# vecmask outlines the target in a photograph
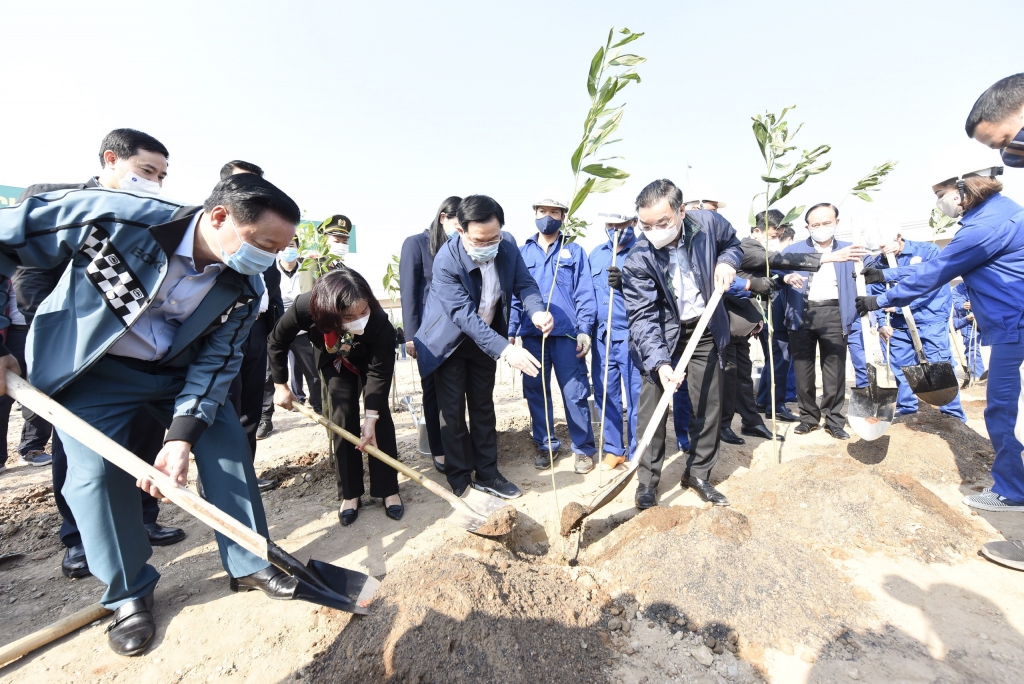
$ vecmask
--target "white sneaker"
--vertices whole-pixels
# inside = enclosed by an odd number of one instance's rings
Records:
[[[996,512],[1024,512],[1024,504],[1013,502],[991,491],[987,491],[980,494],[968,496],[963,499],[963,503],[975,509]]]

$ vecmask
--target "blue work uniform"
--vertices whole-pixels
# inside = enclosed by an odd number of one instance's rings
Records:
[[[958,330],[962,335],[966,359],[972,374],[976,378],[981,378],[985,371],[985,366],[981,351],[982,342],[981,335],[975,320],[968,320],[967,316],[973,312],[964,307],[969,301],[966,285],[962,281],[952,288],[953,310],[953,321],[954,329]]]
[[[628,344],[629,331],[624,302],[621,293],[616,292],[612,295],[611,344],[607,347],[609,303],[608,267],[612,265],[613,242],[609,241],[592,250],[589,260],[597,303],[597,326],[591,352],[595,404],[599,418],[603,405],[605,410],[603,450],[617,456],[625,455],[627,442],[629,459],[633,458],[637,440],[636,432],[637,410],[642,379],[639,368],[634,365],[629,353]],[[628,227],[620,238],[614,264],[620,269],[629,251],[636,242],[634,227]],[[623,440],[622,412],[623,408],[622,383],[626,388],[625,398],[627,412],[626,441]],[[608,392],[604,391],[605,363],[608,363]]]
[[[539,245],[535,233],[520,249],[525,264],[538,285],[546,306],[551,295],[550,312],[554,319],[554,326],[543,346],[543,381],[549,389],[551,373],[553,367],[563,397],[566,419],[574,453],[592,456],[596,449],[588,401],[590,390],[585,360],[577,357],[577,334],[592,334],[597,309],[592,276],[586,253],[579,245],[565,242],[564,235],[560,235],[547,251]],[[533,421],[533,437],[540,450],[558,450],[560,441],[547,431],[548,424],[554,426],[550,388],[545,401],[541,375],[533,377],[523,374],[523,389]],[[522,321],[521,303],[514,298],[509,324],[509,337],[522,336],[524,349],[542,360],[542,333],[528,320]],[[557,266],[557,285],[552,289]]]
[[[867,369],[866,353],[864,348],[861,317],[859,317],[854,320],[848,340],[848,347],[851,363],[854,369],[855,381],[855,387],[860,388],[866,388],[869,384]]]
[[[992,474],[994,481],[992,491],[1013,502],[1024,504],[1024,447],[1014,434],[1018,419],[1018,404],[1021,393],[1020,367],[1024,362],[1024,245],[1024,208],[999,193],[963,214],[960,229],[937,257],[916,267],[916,271],[877,299],[880,307],[908,305],[920,296],[944,286],[957,277],[962,276],[980,328],[985,331],[985,343],[991,345],[990,372],[986,395],[985,422],[995,453]]]
[[[788,331],[784,324],[784,298],[779,291],[772,295],[772,318],[773,330],[771,342],[776,379],[786,376],[786,384],[777,381],[775,403],[777,409],[785,409],[787,403],[797,401],[796,389],[795,368],[791,362]],[[758,386],[756,404],[760,407],[764,407],[767,416],[771,410],[770,395],[771,375],[767,365],[769,358],[769,332],[766,325],[759,333],[759,337],[765,362]]]
[[[926,358],[931,362],[953,362],[949,341],[948,322],[952,307],[952,296],[948,282],[912,301],[910,307],[922,344]],[[880,344],[884,356],[887,346],[891,357],[890,366],[897,382],[897,412],[902,415],[914,413],[918,411],[918,399],[906,381],[901,367],[919,364],[904,315],[900,309],[889,314],[889,326],[894,330],[888,344],[880,337]],[[896,282],[914,273],[920,264],[931,261],[940,255],[940,249],[931,242],[905,240],[903,249],[897,257],[897,269],[886,268],[882,271],[887,282]],[[957,418],[966,423],[967,417],[961,405],[959,394],[949,403],[940,407],[940,411]],[[868,267],[883,268],[886,262],[880,255],[866,261]],[[868,285],[868,293],[872,295],[882,294],[885,290],[884,284],[876,283]],[[886,312],[879,310],[873,313],[880,328],[886,325]]]

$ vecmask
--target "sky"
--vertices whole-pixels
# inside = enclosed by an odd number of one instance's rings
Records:
[[[358,227],[358,252],[346,260],[379,289],[386,264],[405,238],[426,228],[442,200],[449,195],[489,194],[504,206],[508,229],[521,243],[535,231],[531,204],[552,193],[568,200],[574,183],[569,162],[590,103],[585,81],[591,58],[613,26],[646,33],[630,50],[648,59],[637,68],[642,79],[618,95],[627,106],[614,152],[631,178],[616,194],[591,196],[579,214],[595,222],[598,211],[630,206],[642,186],[658,178],[715,187],[727,205],[722,212],[744,236],[752,197],[763,190],[763,162],[751,130],[751,115],[797,105],[788,118],[805,125],[795,141],[802,149],[831,144],[832,167],[781,202],[782,208],[825,201],[839,203],[856,181],[884,160],[900,162],[872,204],[846,198],[840,216],[847,224],[892,226],[927,219],[935,201],[929,185],[954,173],[999,163],[998,155],[967,139],[962,126],[973,102],[994,81],[1020,70],[1019,47],[1001,28],[1016,18],[1018,3],[999,0],[968,6],[953,1],[761,2],[403,2],[192,2],[90,5],[58,1],[5,5],[0,61],[5,67],[6,98],[0,112],[0,185],[80,181],[99,172],[99,141],[112,128],[133,127],[155,136],[171,150],[163,196],[198,205],[210,191],[224,162],[238,158],[262,165],[269,179],[291,195],[311,220],[342,212]],[[1024,201],[1024,174],[1010,169],[1005,192]],[[580,243],[590,248],[605,238],[599,224]]]

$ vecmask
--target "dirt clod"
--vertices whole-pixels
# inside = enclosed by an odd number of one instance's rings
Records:
[[[560,522],[560,532],[562,536],[567,537],[582,521],[591,511],[590,507],[586,506],[574,501],[567,504],[562,510]]]
[[[517,510],[514,506],[508,505],[496,511],[488,516],[486,523],[477,529],[474,533],[485,536],[503,536],[512,532],[518,519],[518,514]]]

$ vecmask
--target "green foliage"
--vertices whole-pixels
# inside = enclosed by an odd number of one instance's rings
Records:
[[[932,208],[929,220],[929,225],[935,235],[941,235],[959,223],[958,219],[949,217],[937,208]]]
[[[398,255],[392,255],[392,261],[388,265],[382,281],[383,286],[388,293],[393,306],[396,302],[396,297],[400,292],[400,268],[399,270],[400,258]]]
[[[613,97],[632,81],[641,82],[634,67],[646,61],[643,57],[629,53],[622,53],[621,48],[645,34],[631,32],[627,27],[618,31],[620,39],[615,42],[616,33],[614,26],[609,32],[605,45],[601,46],[592,58],[588,72],[587,87],[591,102],[584,124],[582,138],[572,154],[570,162],[574,178],[574,189],[569,211],[562,230],[566,242],[571,242],[585,234],[587,223],[574,215],[590,195],[608,192],[622,186],[629,174],[622,170],[605,164],[619,156],[598,158],[604,148],[621,140],[610,138],[618,128],[624,113],[624,105],[609,107]]]
[[[341,261],[340,258],[330,253],[327,237],[319,233],[317,224],[310,221],[303,221],[298,224],[296,235],[299,245],[298,250],[302,260],[299,271],[313,271],[315,280],[327,273],[334,264]]]
[[[874,167],[871,172],[855,184],[853,188],[849,191],[843,201],[850,195],[854,196],[864,201],[873,202],[872,198],[868,193],[877,191],[887,175],[892,171],[898,162],[889,160],[881,164]]]

